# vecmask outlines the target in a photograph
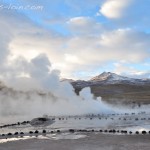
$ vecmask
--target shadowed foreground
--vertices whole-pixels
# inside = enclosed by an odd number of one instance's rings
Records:
[[[59,140],[54,140],[42,139],[44,140],[38,139],[23,140],[19,141],[11,142],[0,144],[0,150],[45,150],[60,150],[58,149],[65,150],[142,150],[149,150],[150,146],[150,141],[149,143],[150,135],[112,135],[98,134],[94,134],[90,133],[92,134],[88,134],[86,138],[84,138],[73,140],[65,140],[67,139]]]

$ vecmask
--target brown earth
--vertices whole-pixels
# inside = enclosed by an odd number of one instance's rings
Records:
[[[102,98],[102,99],[110,103],[115,103],[132,104],[139,104],[137,105],[144,104],[150,104],[150,85],[139,85],[121,84],[110,84],[106,85],[95,85],[91,86],[91,90],[95,97],[101,96]],[[78,94],[81,89],[82,88],[78,88],[74,87],[77,94]]]

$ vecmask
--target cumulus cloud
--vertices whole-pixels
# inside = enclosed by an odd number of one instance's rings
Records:
[[[86,35],[84,34],[89,35],[94,35],[99,34],[107,30],[110,30],[110,27],[99,22],[96,22],[93,18],[89,17],[79,16],[81,17],[76,17],[72,18],[68,21],[67,22],[68,28],[69,26],[70,31],[73,35],[77,35],[79,34],[84,35],[82,34]]]
[[[100,10],[100,14],[101,13],[105,16],[109,18],[114,18],[112,19],[123,17],[121,16],[125,14],[122,14],[126,11],[125,10],[133,0],[106,0],[106,2],[103,2],[105,3],[101,6]]]
[[[148,30],[149,28],[150,23],[149,18],[150,13],[149,9],[150,1],[148,0],[144,1],[142,0],[138,0],[138,2],[135,0],[106,0],[100,7],[99,12],[97,12],[98,15],[102,15],[106,17],[112,24],[118,27],[129,27],[138,29],[143,30]]]
[[[26,63],[21,59],[21,61],[18,59],[22,57],[27,61],[30,61],[41,53],[45,53],[45,54],[52,62],[51,66],[60,70],[63,77],[73,78],[73,77],[77,78],[79,72],[85,71],[86,72],[90,72],[97,67],[99,68],[110,62],[119,61],[123,60],[132,63],[138,63],[143,61],[149,58],[149,47],[150,33],[140,32],[131,28],[115,28],[111,27],[107,24],[98,21],[91,17],[83,16],[73,17],[69,19],[66,23],[66,27],[70,33],[69,35],[64,35],[59,33],[52,30],[48,30],[36,24],[26,16],[15,11],[3,11],[0,15],[1,28],[0,31],[0,37],[2,37],[1,44],[1,60],[6,63],[0,67],[1,72],[1,76],[5,76],[10,77],[9,73],[12,72],[13,75],[20,76],[27,76],[27,74],[23,73],[23,69],[20,69],[19,63],[26,67]],[[107,4],[109,1],[106,1]],[[2,60],[5,59],[6,61]]]
[[[81,71],[85,69],[88,70],[93,68],[99,64],[99,67],[104,64],[110,61],[118,61],[122,60],[127,61],[131,63],[135,63],[144,61],[145,59],[149,58],[149,43],[150,35],[142,32],[133,31],[132,29],[119,29],[110,31],[99,34],[91,34],[87,34],[89,30],[86,30],[86,34],[81,34],[83,35],[78,34],[75,36],[68,38],[57,37],[47,40],[44,36],[43,41],[34,38],[34,36],[30,38],[21,37],[21,43],[19,44],[20,40],[12,41],[11,46],[13,45],[14,52],[12,49],[12,51],[16,57],[17,54],[22,55],[28,59],[29,59],[27,51],[29,53],[36,51],[35,55],[43,51],[51,59],[55,67],[61,70],[63,76],[67,76],[71,78],[72,77],[72,73],[76,72]],[[24,46],[21,52],[19,51],[26,41],[28,46]],[[65,41],[65,47],[64,44]]]
[[[120,29],[102,34],[100,36],[96,37],[85,36],[72,38],[68,43],[68,48],[73,51],[71,52],[78,56],[78,58],[82,60],[82,63],[88,64],[95,63],[99,63],[108,61],[119,60],[123,60],[123,59],[130,62],[140,62],[149,57],[149,51],[148,47],[149,43],[148,40],[150,37],[150,35],[144,33],[133,31],[129,29]],[[78,49],[78,51],[74,50]]]
[[[144,63],[142,64],[135,64],[135,67],[134,65],[131,66],[129,62],[123,61],[118,62],[114,63],[114,68],[113,72],[117,72],[116,73],[121,75],[126,76],[133,78],[138,78],[136,79],[140,78],[144,78],[142,79],[146,78],[150,78],[150,70],[143,70],[145,69],[141,70],[136,67],[137,65],[138,67],[138,65],[142,67],[143,68],[145,68],[145,64]]]
[[[0,22],[1,25],[0,30],[0,40],[1,38],[0,45],[0,63],[4,63],[2,62],[6,61],[7,57],[9,53],[9,47],[8,43],[12,40],[13,36],[11,31],[6,22],[2,20],[4,19],[3,13],[1,13],[0,16],[1,17]]]

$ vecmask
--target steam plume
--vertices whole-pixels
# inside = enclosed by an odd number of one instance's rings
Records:
[[[20,78],[22,77],[14,77],[10,79],[6,82],[9,87],[1,85],[0,97],[0,116],[14,115],[31,116],[35,116],[44,114],[55,115],[77,115],[93,113],[108,112],[112,111],[112,109],[101,101],[101,98],[93,99],[93,95],[91,93],[90,88],[86,88],[81,91],[79,96],[75,95],[74,88],[67,82],[60,82],[59,75],[60,75],[59,71],[51,69],[51,64],[48,59],[43,53],[29,62],[24,61],[26,60],[21,60],[24,68],[25,73],[28,74],[28,77]]]

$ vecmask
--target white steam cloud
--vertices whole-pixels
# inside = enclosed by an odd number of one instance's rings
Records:
[[[20,68],[23,70],[27,77],[13,77],[8,79],[10,80],[5,80],[7,85],[7,86],[1,84],[0,97],[0,116],[28,116],[33,117],[45,114],[52,115],[80,115],[94,113],[105,113],[112,112],[112,108],[107,105],[101,101],[101,98],[94,99],[89,87],[82,90],[78,96],[75,94],[74,89],[68,82],[60,82],[59,75],[59,71],[51,69],[51,64],[45,54],[42,54],[28,62],[23,59],[20,60],[21,64]]]

